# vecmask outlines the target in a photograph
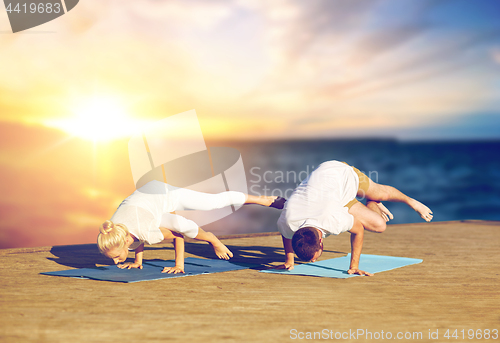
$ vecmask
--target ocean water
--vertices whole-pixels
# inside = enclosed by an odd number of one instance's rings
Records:
[[[252,142],[226,142],[222,145],[236,148],[241,152],[246,173],[250,194],[281,195],[289,196],[298,183],[324,161],[333,160],[343,161],[358,168],[376,182],[393,186],[430,207],[435,215],[433,221],[442,221],[476,219],[483,220],[500,220],[500,141],[456,142],[402,142],[395,140],[373,139],[375,140],[330,140],[308,141]],[[220,221],[211,229],[220,233],[232,233],[276,231],[276,221],[279,216],[279,211],[246,206],[227,219]],[[390,223],[409,223],[422,222],[421,217],[403,203],[385,203],[395,217]]]

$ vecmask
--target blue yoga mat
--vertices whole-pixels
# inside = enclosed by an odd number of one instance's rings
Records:
[[[143,269],[119,269],[116,265],[110,266],[91,268],[84,268],[40,273],[44,275],[48,275],[89,279],[106,281],[132,283],[132,282],[156,280],[160,279],[180,277],[229,271],[247,269],[256,266],[251,264],[235,263],[225,260],[216,260],[193,258],[189,257],[185,259],[185,274],[173,274],[161,273],[164,267],[171,267],[175,266],[175,260],[157,260],[147,261],[143,263]]]
[[[290,275],[300,275],[337,278],[348,278],[360,275],[351,275],[347,273],[350,263],[350,253],[347,256],[320,261],[306,264],[296,265],[294,269],[290,271],[286,270],[277,270],[273,269],[263,270],[260,272]],[[359,266],[359,269],[372,273],[376,273],[390,270],[414,264],[420,263],[424,260],[411,258],[386,256],[361,254]]]

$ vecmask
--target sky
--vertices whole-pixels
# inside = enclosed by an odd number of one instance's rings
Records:
[[[0,201],[0,247],[95,242],[95,228],[133,189],[127,155],[127,138],[140,127],[184,111],[195,109],[206,139],[305,139],[351,137],[393,137],[403,140],[482,139],[500,139],[500,2],[493,0],[308,0],[204,0],[163,1],[159,0],[84,0],[65,15],[45,24],[13,34],[4,7],[0,9],[0,174],[3,178]]]

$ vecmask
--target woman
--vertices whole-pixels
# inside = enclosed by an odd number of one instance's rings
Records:
[[[183,272],[183,256],[184,236],[207,242],[211,244],[218,258],[227,259],[233,256],[230,250],[213,234],[202,229],[193,221],[171,212],[186,210],[202,210],[206,211],[221,208],[232,205],[239,206],[246,204],[258,204],[264,206],[282,209],[286,200],[280,197],[270,196],[252,196],[240,192],[230,191],[214,194],[203,193],[176,187],[157,181],[152,181],[137,190],[122,202],[110,220],[101,225],[97,241],[100,252],[112,259],[119,268],[142,268],[143,249],[145,244],[154,244],[159,243],[165,239],[173,239],[176,252],[176,268],[165,268],[163,272]],[[135,250],[135,261],[121,264],[128,257],[128,250]]]

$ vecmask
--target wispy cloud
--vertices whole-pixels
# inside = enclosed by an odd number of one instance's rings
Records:
[[[457,110],[463,105],[448,101],[453,88],[466,101],[475,102],[490,82],[485,75],[499,72],[494,68],[498,55],[500,25],[491,14],[495,9],[486,3],[472,5],[466,1],[431,0],[417,1],[371,0],[345,1],[330,0],[224,1],[110,1],[105,2],[85,1],[72,14],[45,25],[58,34],[34,37],[29,35],[1,36],[0,119],[13,121],[21,119],[34,122],[71,116],[67,100],[77,94],[84,96],[103,90],[112,90],[134,100],[134,116],[156,118],[194,108],[208,117],[207,121],[233,123],[237,128],[246,119],[248,127],[260,127],[259,121],[273,117],[273,127],[266,127],[269,134],[294,135],[283,130],[295,123],[301,123],[312,114],[324,123],[334,116],[337,123],[348,123],[354,115],[360,117],[376,113],[378,119],[397,120],[394,108],[420,108],[421,120]],[[242,130],[227,130],[219,135],[241,135]],[[420,105],[426,97],[431,97],[435,107]],[[263,134],[261,129],[244,131],[249,136]]]

